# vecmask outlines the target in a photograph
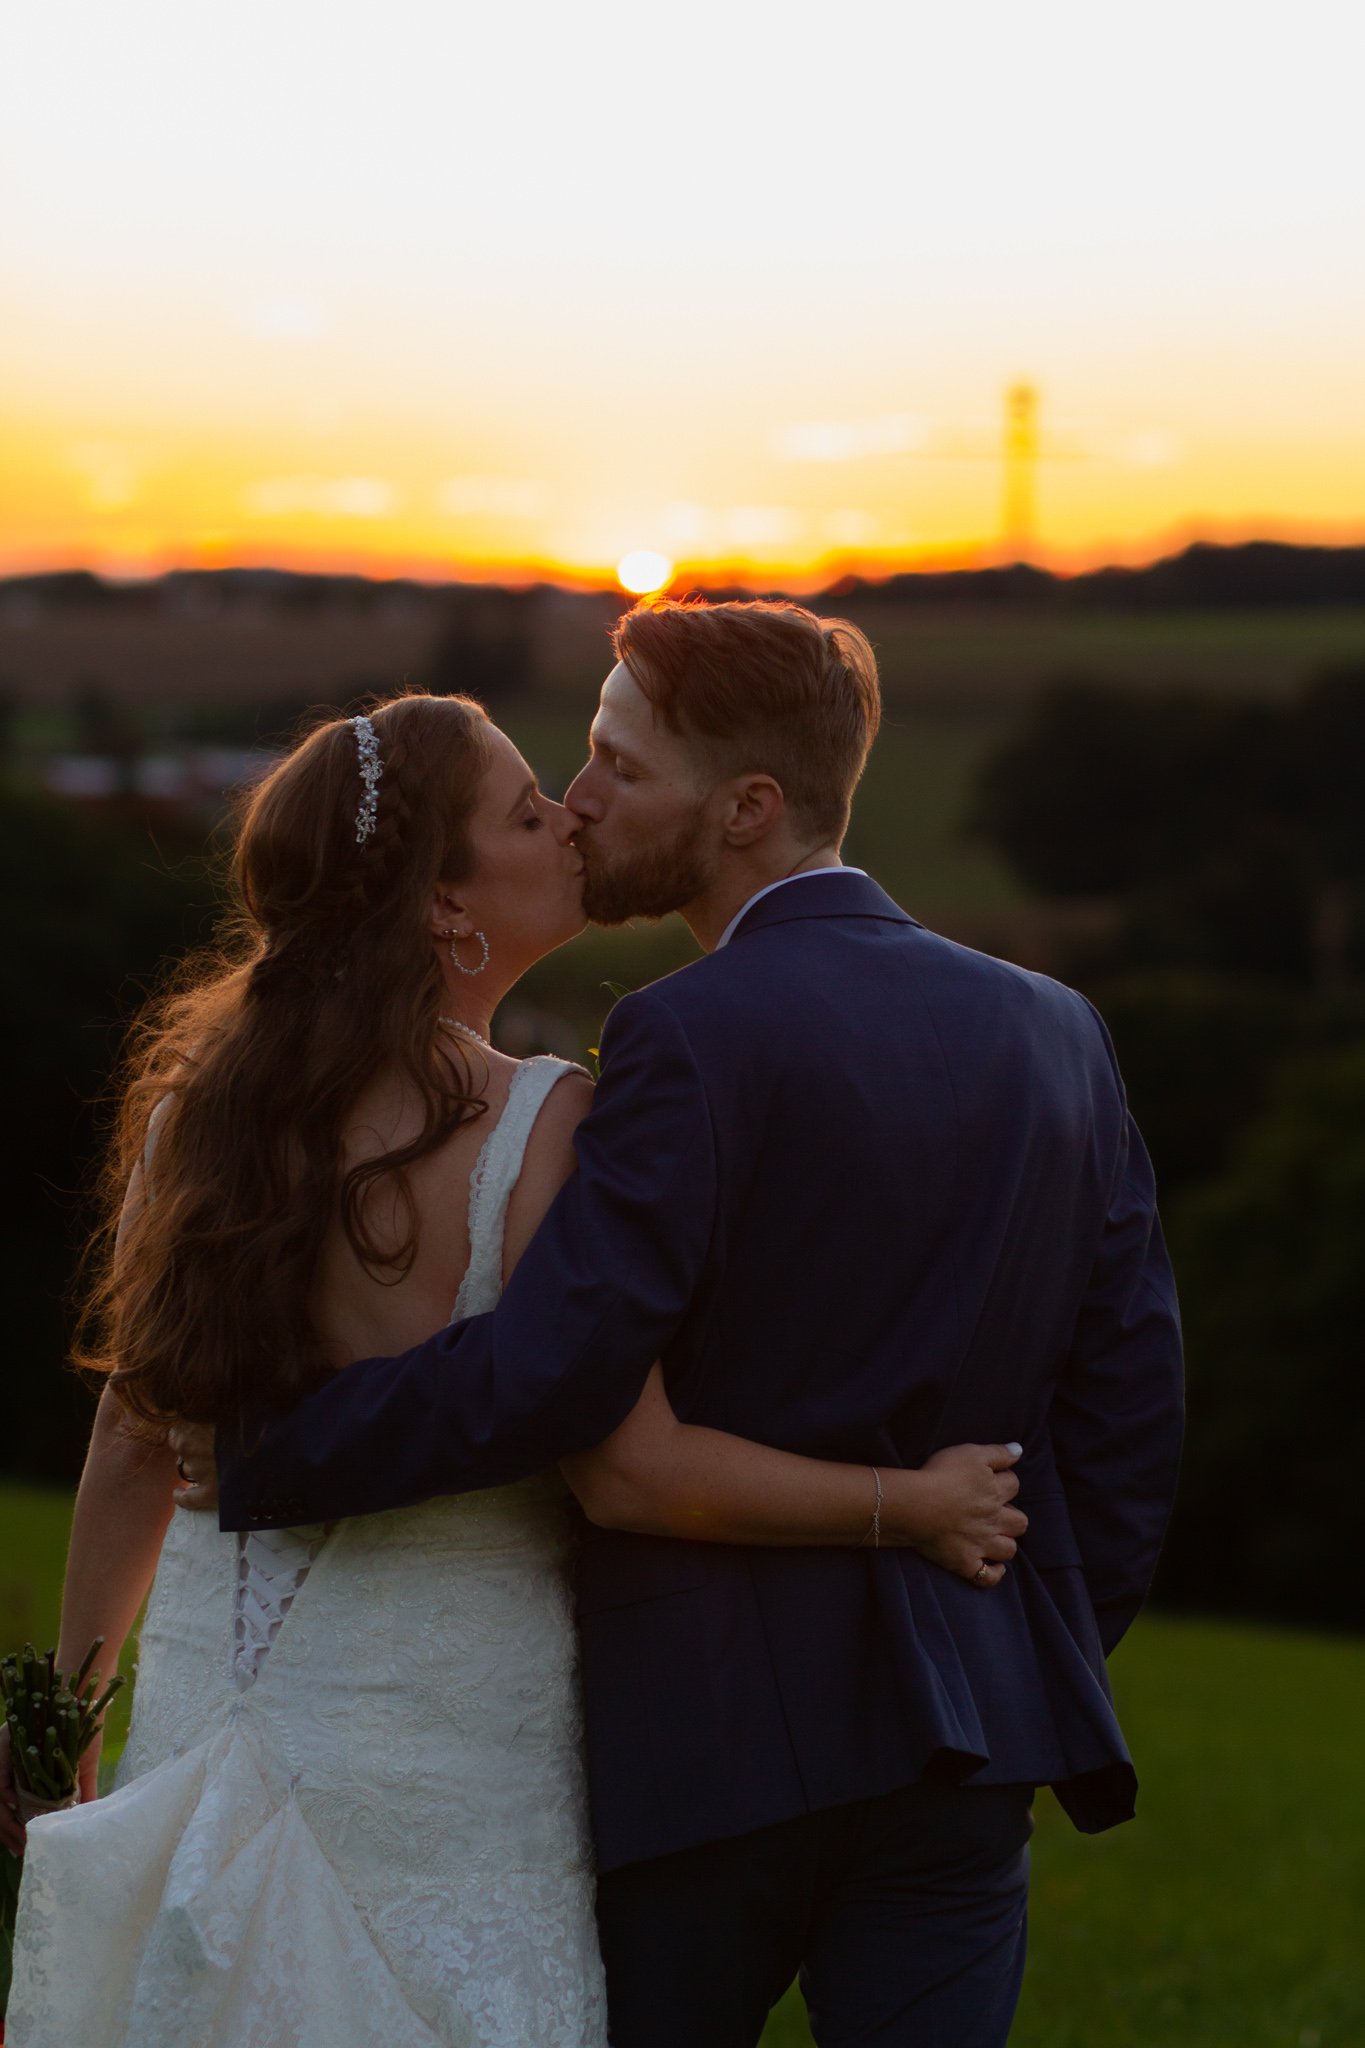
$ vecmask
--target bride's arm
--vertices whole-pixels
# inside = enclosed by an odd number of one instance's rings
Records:
[[[95,1637],[104,1637],[100,1663],[107,1678],[113,1674],[127,1636],[150,1586],[173,1507],[177,1474],[175,1454],[168,1442],[150,1443],[134,1434],[127,1424],[125,1408],[108,1385],[99,1399],[91,1440],[76,1497],[64,1585],[57,1661],[59,1669],[78,1669]],[[115,1247],[117,1259],[128,1226],[145,1200],[143,1168],[135,1166],[124,1201]],[[148,1141],[149,1154],[165,1101],[153,1111]]]
[[[56,1664],[64,1672],[77,1671],[96,1637],[105,1638],[97,1662],[106,1679],[115,1673],[122,1647],[150,1585],[173,1506],[175,1463],[169,1448],[134,1441],[123,1426],[121,1403],[107,1387],[101,1396],[75,1506],[64,1586]],[[0,1846],[22,1854],[23,1833],[13,1808],[12,1762],[7,1728],[0,1743]],[[101,1740],[98,1734],[83,1756],[77,1773],[81,1801],[96,1798]]]
[[[107,1385],[101,1393],[74,1509],[64,1583],[56,1663],[61,1671],[77,1671],[96,1638],[104,1638],[97,1662],[106,1680],[116,1672],[123,1646],[151,1583],[173,1507],[176,1470],[174,1454],[166,1443],[149,1443],[130,1433],[121,1401]],[[101,1737],[97,1735],[80,1762],[78,1778],[81,1801],[96,1797]],[[135,1168],[125,1201],[117,1242],[143,1199],[143,1172]]]
[[[64,1671],[78,1668],[96,1636],[105,1638],[98,1662],[106,1677],[113,1675],[124,1643],[150,1586],[173,1507],[176,1474],[174,1457],[167,1445],[148,1445],[129,1436],[117,1396],[107,1387],[101,1396],[75,1506],[63,1593],[57,1664]],[[98,1741],[82,1760],[81,1798],[94,1797]]]
[[[107,1385],[101,1394],[74,1509],[63,1590],[56,1665],[64,1673],[79,1670],[95,1638],[104,1638],[97,1665],[106,1680],[116,1672],[123,1645],[151,1584],[174,1503],[176,1462],[169,1444],[149,1444],[128,1433],[123,1406]],[[0,1844],[20,1854],[23,1836],[13,1809],[13,1767],[6,1730],[0,1744]],[[82,1802],[96,1798],[102,1734],[96,1734],[78,1765],[79,1796]],[[135,1170],[125,1201],[118,1238],[143,1197],[141,1171]]]
[[[878,1538],[883,1546],[914,1547],[945,1568],[985,1588],[998,1584],[1028,1522],[1010,1503],[1019,1489],[1012,1468],[1020,1452],[1017,1445],[961,1445],[939,1452],[917,1470],[835,1462],[791,1454],[716,1430],[681,1423],[674,1414],[657,1365],[635,1410],[604,1444],[563,1461],[562,1469],[590,1520],[602,1526],[696,1541],[776,1546],[823,1545],[858,1546]]]
[[[176,1474],[174,1458],[167,1445],[149,1445],[130,1436],[124,1426],[122,1405],[108,1388],[102,1393],[75,1505],[63,1593],[57,1662],[60,1669],[78,1668],[95,1636],[105,1638],[99,1662],[109,1676],[150,1586],[173,1507]]]
[[[680,1423],[674,1415],[657,1366],[635,1410],[605,1443],[565,1461],[562,1469],[590,1519],[604,1526],[705,1541],[765,1545],[857,1545],[871,1539],[880,1482],[880,1542],[917,1548],[937,1563],[985,1588],[998,1584],[1027,1523],[1009,1504],[1019,1487],[1010,1468],[1019,1452],[1009,1447],[965,1445],[942,1451],[916,1471],[832,1462],[792,1454],[713,1430]],[[571,1135],[592,1101],[587,1077],[568,1076],[553,1090],[536,1124],[509,1208],[504,1251],[504,1272],[508,1275],[574,1165]]]

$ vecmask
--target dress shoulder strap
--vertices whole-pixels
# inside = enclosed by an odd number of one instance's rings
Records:
[[[470,1182],[469,1219],[470,1258],[452,1314],[453,1321],[494,1307],[501,1293],[505,1223],[511,1193],[520,1175],[532,1129],[549,1094],[565,1073],[585,1071],[570,1062],[550,1056],[539,1056],[523,1062],[514,1074],[504,1108],[480,1151]]]

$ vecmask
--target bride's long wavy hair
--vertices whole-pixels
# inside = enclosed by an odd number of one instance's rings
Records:
[[[75,1363],[106,1375],[139,1431],[158,1435],[171,1417],[230,1427],[253,1405],[288,1406],[329,1370],[308,1306],[323,1235],[338,1214],[357,1257],[379,1278],[400,1279],[416,1253],[416,1223],[406,1170],[487,1107],[465,1058],[438,1028],[441,981],[430,937],[430,904],[437,881],[458,882],[470,873],[469,822],[490,755],[486,715],[471,699],[403,693],[370,709],[383,766],[372,833],[358,840],[362,766],[352,720],[336,717],[310,731],[244,801],[231,861],[229,914],[211,950],[188,965],[136,1024],[119,1086],[117,1122],[100,1181],[101,1223],[90,1248]],[[360,1091],[378,1072],[396,1073],[422,1110],[412,1141],[344,1170],[343,1133]],[[385,1233],[373,1223],[368,1198],[381,1183],[398,1198],[384,1201]]]

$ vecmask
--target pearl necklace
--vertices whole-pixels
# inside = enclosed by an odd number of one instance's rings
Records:
[[[488,1040],[476,1030],[457,1019],[440,1014],[438,1021],[490,1052],[494,1049]]]

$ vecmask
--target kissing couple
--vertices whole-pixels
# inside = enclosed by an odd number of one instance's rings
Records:
[[[874,654],[857,629],[783,603],[662,603],[621,619],[585,766],[557,805],[508,739],[471,700],[406,694],[315,728],[250,796],[235,849],[236,937],[146,1021],[109,1166],[110,1228],[84,1352],[108,1374],[75,1513],[59,1658],[122,1644],[150,1584],[131,1734],[111,1797],[46,1817],[29,1826],[10,2020],[14,2048],[373,2048],[754,2048],[771,2007],[799,1971],[820,2048],[997,2048],[1007,2037],[1023,1971],[1032,1794],[1045,1782],[1084,1831],[1128,1818],[1137,1789],[1104,1665],[1145,1598],[1171,1502],[1180,1433],[1179,1325],[1148,1165],[1101,1021],[1077,993],[933,935],[838,854],[881,707]],[[558,1059],[511,1060],[490,1043],[493,1009],[530,965],[583,927],[678,911],[703,949],[697,962],[618,1001],[603,1032],[600,1082]]]

